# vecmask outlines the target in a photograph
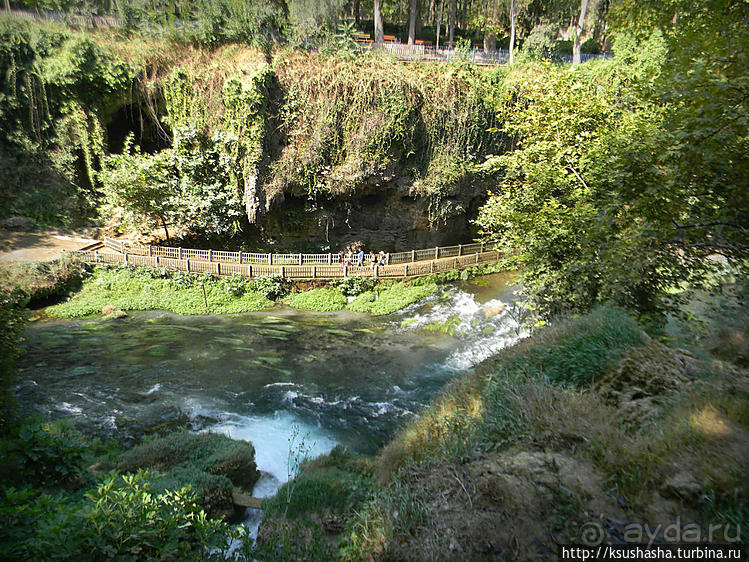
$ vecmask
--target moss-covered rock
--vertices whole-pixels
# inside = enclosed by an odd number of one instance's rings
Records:
[[[255,450],[251,443],[233,440],[221,434],[180,432],[145,442],[122,455],[118,464],[118,469],[125,472],[134,472],[142,468],[149,468],[163,473],[163,477],[155,482],[160,489],[179,488],[189,484],[200,491],[202,504],[210,516],[229,516],[233,510],[231,491],[236,486],[250,491],[260,475],[254,460]]]

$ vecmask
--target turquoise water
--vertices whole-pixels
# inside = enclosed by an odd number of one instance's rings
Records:
[[[289,437],[295,432],[318,452],[325,452],[338,443],[371,454],[384,444],[398,426],[416,414],[453,376],[521,336],[511,312],[512,291],[503,275],[449,288],[398,313],[380,319],[353,313],[307,313],[284,308],[241,315],[184,317],[162,312],[131,313],[127,318],[37,322],[28,327],[17,392],[22,405],[52,417],[73,417],[86,432],[134,441],[146,433],[180,427],[221,432],[251,441],[256,445],[258,466],[279,481],[286,480]],[[450,319],[455,333],[451,335],[423,328]],[[508,308],[491,317],[502,303]]]

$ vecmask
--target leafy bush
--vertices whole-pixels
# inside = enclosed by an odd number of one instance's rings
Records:
[[[318,288],[291,294],[283,302],[294,308],[324,312],[341,310],[347,305],[347,299],[338,289]]]
[[[3,482],[22,482],[39,486],[61,486],[69,484],[81,471],[81,465],[86,447],[85,442],[75,432],[58,432],[53,425],[30,420],[21,425],[19,432],[11,439],[0,441],[0,448],[4,461],[0,469]]]
[[[338,290],[346,296],[355,296],[367,291],[372,291],[378,283],[378,279],[371,277],[356,276],[352,277],[345,277],[331,281],[330,285]]]
[[[250,289],[263,295],[268,299],[275,300],[280,298],[287,294],[289,289],[289,283],[282,277],[278,275],[271,275],[267,276],[254,277],[250,283]]]
[[[15,359],[20,355],[21,351],[19,344],[23,332],[25,328],[25,316],[24,309],[27,299],[19,290],[8,292],[0,290],[0,437],[8,432],[15,413],[16,402],[11,387],[15,379]]]

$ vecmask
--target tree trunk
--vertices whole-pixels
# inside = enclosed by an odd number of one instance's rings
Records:
[[[382,17],[381,8],[382,0],[374,0],[374,40],[376,44],[382,44],[384,41],[384,34],[383,21]]]
[[[428,25],[434,26],[435,22],[435,0],[430,0],[428,13],[427,17]]]
[[[353,6],[355,25],[358,27],[360,24],[360,0],[354,0]]]
[[[492,0],[486,0],[486,14],[483,43],[484,51],[487,52],[496,50],[496,39],[497,41],[496,33],[493,28],[495,13],[493,9],[493,4]]]
[[[5,8],[6,11],[10,12],[11,8],[10,5],[9,0],[4,0],[4,4]]]
[[[159,215],[159,219],[161,220],[163,228],[165,232],[166,239],[167,243],[170,239],[169,234],[167,227],[167,224],[164,217],[161,215]]]
[[[457,0],[450,0],[449,8],[449,12],[448,31],[448,43],[451,47],[454,42],[455,20],[456,10],[456,6]]]
[[[581,52],[582,36],[584,29],[584,24],[589,0],[581,0],[581,6],[580,13],[576,29],[576,32],[573,47],[573,57],[572,64],[579,64],[581,61]]]
[[[409,16],[408,39],[408,44],[413,45],[415,41],[416,25],[416,21],[418,14],[418,0],[410,0],[410,12]]]
[[[516,0],[510,0],[510,23],[511,31],[510,35],[509,52],[509,62],[511,65],[514,61],[514,53],[516,34]]]
[[[436,32],[436,48],[439,48],[440,44],[440,35],[442,19],[443,14],[444,0],[440,0],[438,12]]]

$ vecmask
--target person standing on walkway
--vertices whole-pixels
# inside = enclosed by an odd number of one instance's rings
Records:
[[[357,267],[362,267],[363,265],[364,253],[363,249],[360,249],[357,255]]]

